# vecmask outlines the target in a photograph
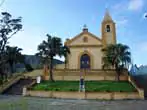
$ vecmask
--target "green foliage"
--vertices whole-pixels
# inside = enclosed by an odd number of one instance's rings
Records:
[[[118,76],[118,81],[119,79],[119,75],[122,73],[123,69],[127,69],[129,65],[131,62],[131,54],[129,50],[129,47],[127,45],[119,44],[117,44],[113,45],[115,44],[107,46],[104,50],[103,48],[104,55],[103,60],[103,68],[106,69],[106,68],[109,69],[115,69]]]
[[[8,62],[11,68],[11,72],[14,73],[13,66],[14,64],[19,63],[24,63],[24,57],[21,53],[22,49],[17,47],[18,46],[14,47],[6,46],[6,50],[7,60],[7,64]]]
[[[3,12],[1,13],[0,24],[0,77],[3,78],[3,76],[6,76],[6,73],[3,71],[7,70],[5,69],[6,65],[8,59],[7,59],[8,57],[6,53],[6,47],[8,43],[8,40],[19,31],[22,29],[21,18],[22,17],[19,17],[15,19],[13,19],[11,14],[7,12]]]
[[[68,63],[68,59],[67,58],[68,54],[70,54],[70,50],[68,46],[64,45],[65,46],[61,47],[60,54],[58,55],[63,56],[64,56],[65,60],[65,70],[66,68],[66,64]]]
[[[38,45],[38,51],[39,51],[36,55],[41,57],[43,62],[43,64],[49,64],[51,57],[53,57],[60,54],[60,49],[62,45],[61,39],[57,37],[53,37],[47,34],[47,40],[43,40],[41,44]]]
[[[136,90],[129,82],[123,81],[118,82],[112,81],[97,81],[99,82],[93,81],[89,81],[91,82],[86,82],[86,86],[87,84],[86,89],[86,90],[90,92],[96,91],[103,92],[121,92],[119,91],[125,92],[129,92],[136,91]]]
[[[39,58],[43,58],[42,59],[43,64],[48,65],[49,65],[50,71],[50,80],[53,81],[54,81],[53,76],[52,70],[53,68],[53,59],[56,55],[60,55],[61,51],[60,53],[62,45],[61,39],[57,37],[53,37],[47,34],[47,40],[43,40],[42,43],[38,45],[38,51],[39,51],[36,55],[41,57]]]
[[[28,72],[30,72],[34,70],[30,64],[25,64],[25,67]]]
[[[86,91],[89,92],[133,92],[137,90],[129,83],[130,82],[124,81],[116,82],[114,81],[86,81],[85,83]],[[32,89],[32,90],[53,91],[78,91],[79,87],[79,81],[57,81],[53,83],[54,82],[43,81],[42,83],[35,85]]]

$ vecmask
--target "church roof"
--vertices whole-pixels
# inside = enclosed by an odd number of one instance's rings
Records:
[[[106,10],[104,17],[103,22],[109,21],[113,21],[111,16],[110,15],[108,10]]]

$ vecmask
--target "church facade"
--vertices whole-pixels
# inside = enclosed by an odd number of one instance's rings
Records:
[[[65,45],[69,47],[71,53],[70,53],[67,58],[68,59],[67,68],[68,69],[85,69],[83,68],[92,69],[102,69],[102,59],[103,55],[102,48],[103,48],[110,44],[116,44],[116,32],[115,23],[112,19],[108,11],[107,10],[102,21],[101,26],[101,37],[99,37],[89,32],[87,27],[84,27],[81,33],[80,33],[71,39],[67,39],[65,43]]]

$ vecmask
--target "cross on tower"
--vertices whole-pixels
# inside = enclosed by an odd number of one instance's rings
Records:
[[[88,29],[86,24],[84,24],[83,27],[83,32],[88,32]]]

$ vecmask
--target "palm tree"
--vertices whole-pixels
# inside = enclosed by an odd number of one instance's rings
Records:
[[[65,69],[67,69],[68,57],[67,59],[68,55],[69,53],[70,55],[70,50],[68,46],[64,45],[61,49],[60,54],[60,56],[64,56],[65,60]]]
[[[7,46],[6,49],[7,61],[9,64],[10,65],[11,73],[14,73],[14,70],[13,65],[17,64],[16,63],[24,61],[23,56],[21,53],[22,49],[17,47],[13,47]]]
[[[48,65],[49,65],[50,69],[50,75],[49,73],[50,77],[50,80],[53,81],[54,81],[53,76],[53,71],[52,73],[53,67],[53,59],[56,55],[60,55],[60,52],[62,45],[61,39],[57,37],[53,37],[47,34],[47,40],[45,41],[44,39],[43,41],[38,47],[38,51],[40,51],[36,54],[42,58],[47,59],[49,59],[49,62],[48,60],[44,63]]]
[[[104,70],[106,68],[112,69],[116,69],[115,70],[117,74],[117,80],[119,80],[119,77],[122,72],[124,69],[124,68],[128,69],[127,67],[131,62],[131,53],[129,51],[129,47],[126,45],[121,44],[117,44],[115,45],[113,44],[108,46],[104,49],[103,50],[104,54],[103,61],[104,64],[103,65]]]

